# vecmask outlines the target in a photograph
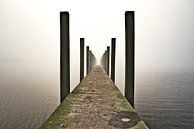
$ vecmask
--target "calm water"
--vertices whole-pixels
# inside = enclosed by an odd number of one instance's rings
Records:
[[[47,68],[45,64],[31,63],[28,62],[24,63],[8,63],[2,62],[4,63],[0,63],[0,129],[37,129],[46,118],[48,118],[49,114],[53,112],[57,105],[59,104],[58,95],[59,88],[58,87],[58,81],[56,72]]]
[[[39,127],[43,121],[45,121],[48,117],[55,109],[59,102],[59,73],[55,71],[59,69],[51,70],[43,65],[43,63],[40,69],[40,64],[33,63],[34,68],[32,68],[32,63],[12,63],[0,63],[0,129],[35,129]],[[163,73],[148,73],[138,74],[136,82],[136,102],[135,107],[138,112],[147,124],[151,129],[194,129],[194,96],[193,98],[194,90],[194,74],[187,72],[165,72]]]
[[[138,76],[137,84],[136,97],[136,109],[151,129],[194,129],[194,77],[194,73],[188,72],[166,72],[164,73],[156,73],[148,74],[145,73]]]

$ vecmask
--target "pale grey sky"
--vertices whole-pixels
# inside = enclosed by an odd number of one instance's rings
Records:
[[[90,45],[95,55],[99,58],[105,49],[107,45],[110,45],[111,37],[117,37],[116,74],[117,82],[121,82],[123,85],[124,71],[124,46],[125,42],[124,37],[124,12],[127,10],[135,10],[135,15],[136,65],[136,71],[150,70],[173,69],[194,68],[194,8],[194,0],[112,0],[32,0],[0,0],[0,14],[1,18],[0,23],[0,62],[14,62],[18,61],[35,62],[41,62],[49,65],[44,67],[59,70],[59,42],[60,44],[59,15],[59,11],[69,11],[70,15],[71,65],[71,80],[77,80],[77,82],[71,81],[72,85],[76,85],[79,79],[79,37],[86,37],[86,44]]]

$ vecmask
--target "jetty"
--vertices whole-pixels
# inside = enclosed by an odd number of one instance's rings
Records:
[[[101,66],[95,66],[92,70],[80,83],[56,110],[42,126],[41,129],[64,129],[62,128],[69,129],[131,129],[129,128],[138,129],[148,129],[144,122],[141,119],[132,107],[121,93],[113,82],[108,76]]]
[[[126,36],[125,57],[125,96],[121,93],[115,84],[115,66],[116,44],[116,38],[111,38],[111,46],[107,46],[107,47],[101,58],[101,65],[96,65],[96,58],[89,46],[85,46],[85,42],[84,38],[80,38],[80,82],[70,94],[70,52],[69,48],[70,44],[69,35],[69,12],[61,12],[60,15],[61,44],[60,59],[60,100],[61,104],[57,108],[50,116],[42,125],[39,129],[148,129],[147,125],[144,122],[137,113],[134,108],[134,45],[134,11],[127,11],[125,14],[125,31]],[[86,53],[86,76],[84,73],[84,50]]]

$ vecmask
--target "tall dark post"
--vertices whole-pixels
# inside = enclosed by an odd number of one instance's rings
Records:
[[[84,77],[84,38],[80,38],[80,82]]]
[[[70,41],[69,36],[69,13],[67,12],[60,12],[60,102],[62,103],[63,101],[67,96],[70,92],[70,57],[70,49],[69,45]]]
[[[111,41],[111,78],[114,83],[115,81],[115,58],[116,48],[115,50],[116,44],[116,38],[112,38]]]
[[[134,52],[134,33],[135,29],[134,24],[134,11],[127,11],[125,14],[125,36],[126,44],[125,49],[126,47],[125,54],[125,86],[125,96],[126,98],[133,107],[134,107],[134,55],[135,57]]]
[[[89,70],[90,66],[89,67],[90,63],[89,61],[90,61],[89,57],[90,59],[89,55],[90,56],[89,50],[89,46],[87,46],[86,48],[87,60],[86,59],[87,64],[86,62],[87,66],[86,71],[87,69],[87,75],[89,73],[90,69]]]
[[[107,46],[107,73],[109,77],[109,58],[110,52],[110,48],[111,47]]]

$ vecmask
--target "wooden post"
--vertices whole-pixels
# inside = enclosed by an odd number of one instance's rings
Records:
[[[101,64],[104,70],[105,70],[104,63],[104,52],[101,59]]]
[[[108,68],[108,58],[107,49],[105,52],[105,70],[107,74]]]
[[[111,41],[111,78],[114,83],[115,81],[115,58],[116,48],[115,50],[116,46],[116,38],[112,38]]]
[[[93,68],[96,64],[96,59],[93,53]]]
[[[107,73],[109,77],[109,61],[110,55],[109,57],[110,53],[110,48],[111,47],[107,46]]]
[[[87,67],[86,71],[87,69],[87,74],[88,74],[90,70],[88,69],[90,68],[89,63],[90,65],[89,58],[90,58],[89,55],[90,57],[89,50],[89,46],[86,47],[87,60],[86,61]]]
[[[103,59],[104,69],[106,73],[106,60],[105,55],[106,55],[104,51]]]
[[[62,103],[65,98],[67,97],[70,92],[70,49],[69,42],[70,44],[69,33],[69,13],[67,12],[60,12],[60,102]]]
[[[90,66],[89,64],[90,68],[89,66],[89,72],[91,72],[92,68],[92,51],[90,49],[89,54],[89,58],[90,56],[89,60]]]
[[[105,71],[105,60],[104,62],[105,58],[105,52],[102,57],[102,60],[103,68]]]
[[[125,14],[125,41],[126,39],[125,48],[125,66],[125,96],[126,98],[133,107],[134,107],[134,55],[134,37],[135,39],[134,33],[135,29],[134,24],[134,11],[127,11]]]
[[[105,70],[107,74],[107,52],[105,50],[105,60],[104,58],[105,66]]]
[[[93,53],[91,53],[91,58],[92,56],[91,61],[92,70],[94,68],[95,64],[95,57]]]
[[[90,49],[90,72],[92,68],[92,53]]]
[[[106,53],[104,51],[103,58],[103,68],[106,72]]]
[[[80,38],[80,82],[84,77],[84,38]]]
[[[102,54],[101,61],[101,65],[103,68],[103,56]]]

